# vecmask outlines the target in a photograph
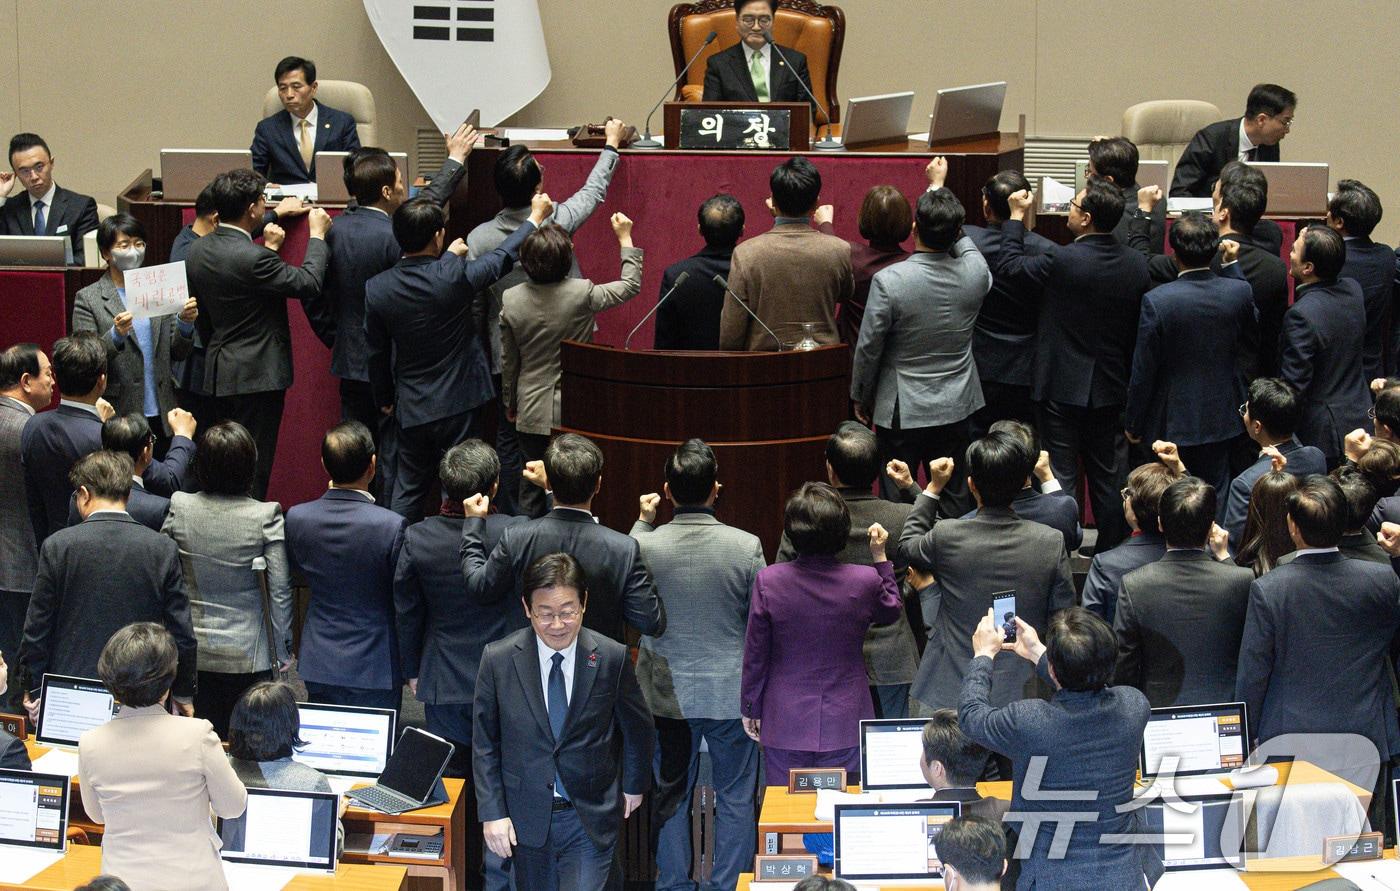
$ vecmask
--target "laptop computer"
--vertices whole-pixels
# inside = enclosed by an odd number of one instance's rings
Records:
[[[389,814],[396,814],[444,803],[448,800],[441,778],[456,747],[451,742],[416,728],[409,727],[404,729],[384,771],[374,786],[351,790],[347,794],[356,804]]]
[[[63,857],[67,844],[68,813],[71,778],[62,775],[16,770],[0,769],[0,882],[17,884],[25,882],[40,871]]]
[[[921,719],[872,719],[860,721],[861,791],[900,789],[917,789],[932,793],[920,767],[922,751],[922,732],[926,722]]]
[[[1007,85],[1006,81],[938,90],[930,123],[929,146],[934,148],[938,143],[967,137],[998,134]]]
[[[348,203],[350,199],[344,176],[344,164],[349,152],[325,151],[316,153],[316,199],[318,203]],[[407,190],[411,184],[408,172],[407,153],[391,152],[390,156],[397,164]]]
[[[397,717],[395,710],[306,703],[297,703],[300,725],[299,736],[306,745],[293,753],[293,760],[314,768],[327,775],[333,790],[343,793],[356,783],[376,780],[385,770],[393,750]]]
[[[1148,160],[1141,160],[1138,167],[1137,180],[1139,187],[1156,186],[1160,188],[1165,197],[1170,187],[1170,176],[1169,165],[1168,161]],[[1075,188],[1076,194],[1084,188],[1088,175],[1088,160],[1076,161],[1075,174]]]
[[[914,91],[904,92],[849,99],[841,137],[842,144],[847,147],[891,142],[908,143],[908,126],[913,107]]]
[[[1177,802],[1155,801],[1144,808],[1145,825],[1142,833],[1154,837],[1165,869],[1171,872],[1232,867],[1243,870],[1245,863],[1245,854],[1242,843],[1245,837],[1246,809],[1243,798],[1228,791],[1213,794],[1179,795]]]
[[[222,844],[220,852],[227,873],[232,864],[300,872],[335,873],[339,796],[335,793],[311,792],[249,788],[245,813],[235,818],[219,818],[217,830]]]
[[[836,804],[834,823],[834,877],[850,882],[865,881],[889,887],[910,883],[924,883],[942,878],[942,865],[936,853],[936,841],[944,825],[961,815],[961,802],[922,802],[909,804]]]
[[[193,202],[201,191],[219,174],[238,169],[250,169],[252,165],[252,151],[245,149],[161,149],[160,154],[161,184],[164,201]]]
[[[71,777],[78,773],[77,747],[82,734],[111,720],[119,707],[103,683],[98,680],[50,674],[44,674],[40,690],[40,707],[35,737],[37,743],[51,747],[51,751],[40,757],[35,764],[36,769],[52,773],[62,773]]]
[[[1155,777],[1162,772],[1164,759],[1176,758],[1173,774],[1178,777],[1219,777],[1245,765],[1249,737],[1247,713],[1244,702],[1153,708],[1144,732],[1140,758],[1140,767],[1144,780]]]
[[[0,235],[0,266],[12,266],[16,265],[61,267],[70,264],[72,260],[72,247],[70,239],[65,235],[36,236],[32,235]]]
[[[1264,162],[1246,162],[1262,171],[1268,183],[1267,213],[1274,216],[1323,216],[1327,209],[1330,166],[1326,163]]]

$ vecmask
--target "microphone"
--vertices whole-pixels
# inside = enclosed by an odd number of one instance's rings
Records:
[[[717,31],[711,31],[705,39],[701,47],[683,68],[680,74],[648,114],[643,139],[633,142],[629,147],[633,149],[661,149],[664,145],[659,141],[653,138],[650,129],[650,121],[655,112],[674,91],[676,86],[680,83],[705,49],[717,38]]]
[[[771,29],[765,28],[763,34],[768,43],[783,63],[792,73],[814,104],[821,110],[822,105],[800,77],[797,77],[795,70],[782,52],[773,37]],[[845,151],[844,144],[831,138],[831,111],[828,107],[824,109],[827,118],[826,129],[826,136],[811,145],[812,150],[825,151]]]
[[[689,275],[689,271],[682,271],[677,278],[670,289],[663,295],[656,305],[652,307],[629,333],[624,342],[624,350],[628,350],[632,337],[646,322],[652,315],[656,313],[664,302],[671,297],[683,283],[687,280]]]
[[[773,331],[747,305],[744,300],[730,289],[726,279],[722,274],[716,274],[711,281],[724,289],[726,295],[733,297],[749,316],[772,337],[777,344],[779,352],[783,350],[783,343]]]

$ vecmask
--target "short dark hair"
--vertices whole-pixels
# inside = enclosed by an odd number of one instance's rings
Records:
[[[891,185],[877,185],[868,191],[863,200],[858,219],[858,228],[862,237],[872,244],[885,245],[896,245],[908,239],[913,223],[913,213],[907,199],[899,189]]]
[[[936,846],[939,859],[954,869],[971,884],[996,884],[1005,871],[1007,856],[1005,831],[1001,825],[985,817],[970,814],[952,820],[944,825],[938,837]]]
[[[263,194],[267,181],[260,173],[250,169],[239,169],[220,174],[214,178],[209,187],[212,191],[214,207],[223,223],[232,224],[242,219],[251,205]]]
[[[197,217],[204,217],[217,212],[216,197],[212,182],[203,187],[195,199],[194,209]]]
[[[1366,452],[1355,463],[1354,469],[1364,476],[1374,488],[1378,499],[1394,495],[1400,483],[1400,444],[1386,439],[1374,438]],[[1341,469],[1353,469],[1344,464]],[[1333,477],[1340,479],[1334,471]]]
[[[1152,462],[1139,466],[1129,473],[1126,487],[1129,492],[1129,502],[1141,530],[1152,532],[1158,529],[1159,511],[1161,498],[1169,486],[1181,477],[1176,471],[1159,462]]]
[[[1249,92],[1246,103],[1245,116],[1252,118],[1261,113],[1271,116],[1278,115],[1297,107],[1297,97],[1292,91],[1273,83],[1261,83],[1255,85]]]
[[[145,242],[147,237],[144,227],[139,220],[130,214],[118,212],[100,222],[97,229],[96,240],[99,252],[106,253],[111,250],[119,235],[124,235]]]
[[[1346,259],[1346,246],[1341,234],[1327,226],[1319,224],[1306,226],[1302,234],[1303,242],[1300,261],[1312,263],[1315,274],[1319,279],[1326,281],[1334,280],[1340,275]]]
[[[98,875],[85,884],[75,889],[75,891],[131,891],[130,886],[117,876],[109,875]]]
[[[20,385],[23,375],[27,374],[36,378],[41,372],[40,356],[41,350],[37,344],[26,342],[14,344],[0,352],[0,391],[8,390]]]
[[[14,155],[36,147],[43,148],[51,159],[52,153],[44,139],[35,133],[24,132],[13,135],[10,141],[7,158],[12,162]]]
[[[99,380],[107,371],[107,343],[101,335],[91,331],[77,331],[54,342],[52,364],[55,379],[63,396],[79,396],[89,394],[97,387]]]
[[[790,497],[785,506],[784,527],[785,534],[798,555],[833,556],[844,548],[851,529],[851,520],[848,506],[837,491],[825,483],[809,482],[804,484]]]
[[[793,891],[856,891],[855,887],[842,879],[821,875],[812,875],[800,881],[793,887]],[[745,2],[754,2],[754,0],[745,0]]]
[[[1302,407],[1296,388],[1280,378],[1257,378],[1250,383],[1247,394],[1247,410],[1251,420],[1259,422],[1268,433],[1275,437],[1288,437],[1294,434],[1301,420]]]
[[[880,470],[880,454],[877,439],[870,429],[854,421],[844,421],[828,439],[824,457],[842,486],[864,490],[870,489],[878,477]]]
[[[383,189],[388,188],[392,194],[398,175],[398,165],[386,150],[370,147],[361,149],[352,158],[347,158],[348,165],[347,186],[349,192],[360,206],[369,207],[383,200]]]
[[[692,438],[683,443],[668,459],[665,465],[664,474],[671,493],[679,506],[691,506],[705,504],[713,490],[717,475],[717,462],[712,448],[700,438]]]
[[[247,429],[235,421],[223,421],[208,428],[201,433],[195,457],[196,475],[202,491],[212,494],[237,495],[249,495],[256,477],[258,452],[256,442]]]
[[[563,281],[571,272],[574,260],[574,249],[570,234],[558,224],[548,224],[531,233],[520,246],[518,262],[532,281],[541,284],[550,284]]]
[[[69,470],[68,481],[74,491],[84,487],[94,496],[104,500],[124,502],[128,500],[133,482],[134,463],[131,457],[125,453],[101,449],[79,458]]]
[[[248,688],[238,699],[230,715],[228,729],[228,753],[232,758],[254,762],[263,762],[292,757],[295,751],[306,745],[299,737],[300,729],[299,712],[294,691],[289,684],[276,681],[262,681]]]
[[[1336,190],[1328,206],[1328,211],[1332,217],[1343,225],[1347,235],[1355,237],[1369,237],[1382,218],[1383,208],[1377,193],[1356,179],[1345,179],[1338,182]]]
[[[322,461],[333,483],[341,485],[352,483],[362,478],[368,470],[376,451],[373,438],[367,427],[359,421],[349,420],[335,425],[324,436],[321,448]]]
[[[939,251],[948,250],[959,238],[965,218],[965,210],[956,195],[947,188],[924,192],[917,201],[916,224],[919,241],[926,247]]]
[[[542,179],[542,170],[527,147],[517,144],[509,147],[498,156],[494,168],[494,181],[497,192],[505,208],[517,208],[529,205]]]
[[[156,705],[169,691],[177,674],[178,654],[174,638],[166,628],[154,622],[138,622],[127,625],[115,632],[104,645],[97,663],[98,677],[120,705],[130,708],[141,708]]]
[[[1070,607],[1052,614],[1047,629],[1046,644],[1049,663],[1061,688],[1072,691],[1095,691],[1105,688],[1111,681],[1115,670],[1117,651],[1117,639],[1113,630],[1102,618],[1081,607]]]
[[[1199,268],[1208,266],[1217,251],[1219,242],[1219,230],[1214,221],[1201,212],[1193,211],[1185,214],[1170,227],[1169,242],[1174,252],[1186,268]]]
[[[988,204],[989,208],[996,218],[1004,221],[1010,218],[1009,196],[1019,191],[1030,191],[1032,186],[1028,179],[1018,170],[1002,170],[990,177],[982,188],[982,193]]]
[[[132,458],[133,462],[138,461],[146,447],[154,440],[147,418],[139,412],[132,412],[122,415],[116,415],[103,423],[101,434],[102,447],[107,450],[123,453]]]
[[[570,433],[557,435],[547,446],[543,459],[548,480],[557,504],[578,505],[589,501],[597,490],[604,462],[603,453],[596,443],[584,436]]]
[[[1035,465],[1036,457],[1020,436],[1009,432],[989,432],[986,436],[974,441],[967,450],[967,468],[983,505],[989,507],[1007,507],[1024,486]]]
[[[395,239],[403,253],[412,254],[424,250],[431,243],[438,232],[445,228],[446,218],[444,210],[433,201],[421,197],[404,203],[395,210],[392,219],[392,226]]]
[[[1229,211],[1232,227],[1237,231],[1248,233],[1254,228],[1267,210],[1268,190],[1268,180],[1258,168],[1239,161],[1231,161],[1223,167],[1219,179],[1221,208]]]
[[[925,762],[929,764],[936,762],[943,764],[951,783],[958,787],[973,787],[980,778],[989,758],[989,751],[962,732],[959,725],[957,711],[949,707],[934,711],[922,730],[922,749]]]
[[[1390,428],[1393,434],[1400,435],[1400,388],[1388,387],[1382,389],[1375,399],[1375,419],[1378,424],[1383,424]],[[0,371],[0,390],[5,388],[3,371]],[[0,369],[3,369],[3,358],[0,358]],[[37,370],[29,373],[37,375]],[[34,363],[37,365],[37,356]]]
[[[782,216],[793,217],[804,216],[810,213],[817,204],[822,184],[821,175],[811,161],[801,156],[794,156],[776,167],[770,176],[770,189],[775,208]]]
[[[737,16],[744,6],[756,2],[766,2],[775,15],[779,6],[780,0],[734,0],[734,9]]]
[[[1011,419],[1003,419],[993,422],[989,428],[989,432],[1002,432],[1009,433],[1020,439],[1038,460],[1040,452],[1038,435],[1034,427],[1029,423],[1023,421]]]
[[[439,476],[445,496],[455,503],[459,503],[474,495],[489,495],[493,486],[499,480],[501,468],[499,457],[493,448],[478,438],[469,438],[451,447],[444,455],[439,464]]]
[[[1363,530],[1380,498],[1380,493],[1375,485],[1364,472],[1354,467],[1343,465],[1333,470],[1331,477],[1337,483],[1346,504],[1345,532],[1349,533]]]
[[[582,567],[574,557],[567,553],[559,552],[544,555],[534,560],[524,572],[522,591],[527,604],[533,607],[533,594],[537,591],[558,587],[573,588],[579,593],[580,603],[586,606],[587,596],[587,579]]]
[[[1168,547],[1203,547],[1207,541],[1216,515],[1217,495],[1214,487],[1193,476],[1187,476],[1171,484],[1162,495],[1159,504],[1160,522]]]
[[[1121,136],[1093,139],[1088,146],[1089,160],[1097,175],[1106,179],[1111,178],[1114,184],[1120,189],[1128,188],[1135,183],[1139,167],[1139,150],[1131,140]]]
[[[279,61],[275,68],[274,75],[274,83],[279,83],[284,76],[296,70],[301,70],[308,85],[317,82],[317,73],[315,64],[312,60],[294,56],[288,56]]]
[[[712,196],[700,206],[697,214],[699,229],[708,247],[720,249],[731,248],[735,245],[742,234],[745,223],[745,215],[742,205],[738,199],[726,192]]]
[[[1308,476],[1286,499],[1287,516],[1291,518],[1306,546],[1324,548],[1337,546],[1346,530],[1347,520],[1347,503],[1340,486],[1330,478],[1317,474]]]
[[[1086,181],[1084,189],[1084,198],[1081,204],[1082,210],[1090,215],[1092,230],[1099,233],[1110,233],[1118,224],[1124,212],[1125,204],[1122,190],[1104,180],[1091,178]]]

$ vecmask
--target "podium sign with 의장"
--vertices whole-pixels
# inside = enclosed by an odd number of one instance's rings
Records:
[[[680,112],[679,148],[686,150],[736,150],[781,151],[791,150],[791,111],[783,108],[765,110],[709,108],[683,108]]]

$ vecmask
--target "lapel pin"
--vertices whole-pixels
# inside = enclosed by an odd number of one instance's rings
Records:
[[[328,129],[330,128],[330,124],[328,122],[324,124],[323,123],[323,128]]]
[[[589,654],[587,662],[589,668],[596,668],[598,663],[598,654],[595,652]]]

